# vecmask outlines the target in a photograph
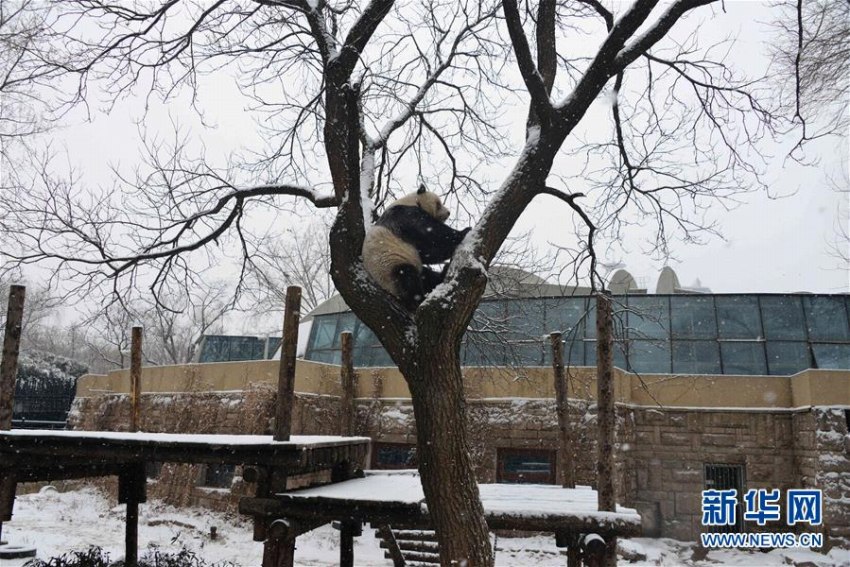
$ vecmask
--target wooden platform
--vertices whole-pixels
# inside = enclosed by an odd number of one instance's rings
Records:
[[[374,472],[363,478],[348,480],[340,483],[277,494],[268,498],[243,498],[240,502],[240,512],[268,519],[283,518],[314,522],[318,520],[368,522],[376,526],[386,524],[407,529],[427,529],[432,528],[418,474],[385,474]],[[599,512],[597,505],[597,492],[589,488],[566,489],[551,485],[505,484],[480,484],[479,489],[489,529],[583,533],[595,533],[603,536],[634,536],[640,534],[641,518],[635,510],[618,506],[618,512]]]
[[[0,478],[13,473],[18,482],[75,478],[113,474],[131,465],[152,462],[253,465],[279,468],[289,475],[299,474],[332,468],[340,463],[349,462],[359,465],[365,458],[370,440],[364,437],[317,436],[292,436],[290,441],[274,441],[272,436],[242,435],[208,435],[145,433],[32,430],[0,431]]]
[[[153,462],[200,464],[228,464],[241,465],[256,476],[258,497],[267,496],[273,486],[285,486],[287,477],[329,469],[333,482],[351,478],[364,465],[370,442],[369,438],[330,436],[293,436],[287,441],[274,441],[272,436],[238,435],[213,435],[35,430],[0,431],[0,525],[12,518],[17,483],[22,482],[69,479],[116,475],[119,481],[119,502],[127,505],[125,553],[128,565],[135,565],[138,554],[138,504],[146,501],[145,464]],[[265,540],[266,521],[255,522],[255,538]]]

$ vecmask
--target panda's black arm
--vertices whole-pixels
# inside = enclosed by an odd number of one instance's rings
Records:
[[[428,264],[445,262],[450,258],[470,228],[458,231],[437,220],[419,207],[407,206],[394,206],[386,210],[377,223],[387,228],[417,249],[423,263]]]

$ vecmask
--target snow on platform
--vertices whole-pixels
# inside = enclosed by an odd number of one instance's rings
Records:
[[[147,462],[253,465],[283,467],[289,475],[330,469],[342,463],[360,463],[364,461],[371,440],[365,437],[319,436],[293,436],[287,441],[276,441],[269,435],[175,434],[171,433],[35,430],[14,430],[0,432],[0,480],[4,474],[4,469],[15,468],[20,482],[51,479],[66,479],[119,474],[121,467]]]
[[[568,489],[552,485],[516,484],[479,484],[481,501],[490,524],[509,525],[514,529],[522,529],[523,525],[534,526],[538,529],[542,526],[593,526],[631,533],[639,533],[641,521],[639,514],[633,509],[618,506],[616,512],[598,511],[597,492],[587,487]],[[275,498],[281,503],[281,508],[306,506],[312,509],[328,507],[338,514],[341,506],[356,510],[376,512],[394,507],[398,513],[415,512],[427,516],[428,511],[419,476],[414,474],[380,474],[370,471],[366,477],[318,487],[277,494]]]
[[[371,441],[368,437],[320,436],[300,435],[292,435],[289,441],[275,441],[271,435],[195,434],[154,433],[144,432],[77,431],[37,430],[12,430],[0,432],[0,440],[7,437],[13,438],[66,439],[103,440],[125,442],[176,444],[204,444],[214,446],[279,446],[283,445],[310,448],[367,443]]]

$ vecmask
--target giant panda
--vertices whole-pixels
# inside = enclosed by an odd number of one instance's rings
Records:
[[[396,297],[410,310],[415,310],[423,300],[443,279],[444,274],[433,270],[424,265],[446,262],[471,228],[458,231],[444,224],[450,213],[443,205],[439,196],[420,185],[419,190],[390,203],[377,221],[366,233],[362,249],[363,260],[366,271],[384,289]]]

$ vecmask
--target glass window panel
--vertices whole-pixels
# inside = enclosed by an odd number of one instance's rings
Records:
[[[626,347],[624,341],[614,341],[614,366],[624,370],[628,368],[625,351]],[[584,345],[585,361],[585,365],[590,366],[596,366],[596,341],[585,341]]]
[[[563,355],[565,363],[570,366],[580,366],[584,365],[584,346],[585,342],[581,339],[575,339],[565,338],[563,341]],[[551,343],[547,340],[544,345],[543,366],[551,366],[552,362],[552,352]]]
[[[230,350],[228,358],[229,361],[255,360],[262,359],[262,350],[263,346],[257,337],[227,337],[230,344]]]
[[[464,351],[464,364],[470,366],[504,366],[506,363],[506,351],[505,346],[501,340],[493,333],[482,333],[472,336],[467,332],[467,339]]]
[[[395,365],[388,353],[383,347],[373,347],[372,351],[372,357],[371,362],[372,366],[387,367],[394,367]]]
[[[685,374],[721,374],[719,347],[717,341],[673,341],[673,372]]]
[[[612,300],[612,315],[615,339],[625,339],[626,318],[627,318],[625,302],[626,298],[623,296],[614,296]],[[585,337],[589,339],[596,339],[596,301],[594,297],[590,297],[588,301],[587,315],[585,321]]]
[[[380,343],[377,337],[371,329],[361,322],[356,326],[355,346],[369,347],[374,346],[380,346]]]
[[[632,371],[640,373],[671,373],[671,358],[670,343],[662,341],[634,340],[629,343],[629,357],[630,367]]]
[[[268,359],[273,359],[278,350],[282,345],[282,337],[269,337],[266,339],[267,343],[267,348],[266,352]]]
[[[761,296],[760,301],[766,340],[805,340],[806,336],[804,325],[802,306],[799,296]]]
[[[587,314],[585,320],[585,337],[589,339],[596,339],[596,299],[592,296],[588,298]]]
[[[668,339],[669,319],[669,305],[667,296],[654,297],[650,296],[641,297],[632,296],[628,297],[628,307],[629,311],[627,320],[629,337],[643,339]]]
[[[323,350],[319,351],[311,351],[309,360],[330,364],[340,364],[341,360],[341,351],[337,350]]]
[[[373,352],[374,348],[370,347],[355,346],[353,352],[353,362],[356,367],[362,367],[373,366],[372,361]]]
[[[803,296],[803,302],[806,313],[806,319],[810,340],[850,340],[850,330],[848,326],[847,314],[844,305],[844,298],[840,297],[816,296]]]
[[[764,344],[760,342],[752,342],[737,341],[733,342],[720,342],[721,355],[723,363],[724,374],[735,375],[766,375],[767,371]]]
[[[810,367],[808,344],[803,342],[768,341],[766,346],[767,352],[768,367],[770,375],[791,375]]]
[[[569,336],[582,337],[585,322],[584,318],[587,307],[586,299],[582,297],[569,297],[565,298],[554,298],[544,300],[545,316],[545,335],[554,332],[560,332],[564,335],[565,339]]]
[[[545,332],[544,317],[544,304],[542,300],[534,299],[520,299],[506,302],[506,316],[507,332],[504,336],[509,340],[534,340],[539,342]]]
[[[334,333],[333,342],[333,347],[341,347],[341,339],[340,337],[341,333],[346,331],[354,333],[356,326],[358,322],[356,316],[352,313],[338,314],[338,325]]]
[[[328,315],[330,316],[316,317],[314,320],[311,344],[309,349],[319,349],[328,348],[333,345],[337,319],[337,315]]]
[[[671,311],[672,337],[677,338],[717,338],[717,328],[713,298],[709,296],[680,296],[670,298],[671,304]]]
[[[228,361],[228,344],[224,337],[216,336],[207,336],[204,340],[201,356],[199,357],[199,361],[203,363],[209,362]]]
[[[751,296],[716,296],[715,300],[717,315],[719,335],[721,339],[761,339],[763,335],[757,297]]]
[[[816,363],[818,368],[829,369],[850,369],[850,345],[846,344],[812,344]]]

